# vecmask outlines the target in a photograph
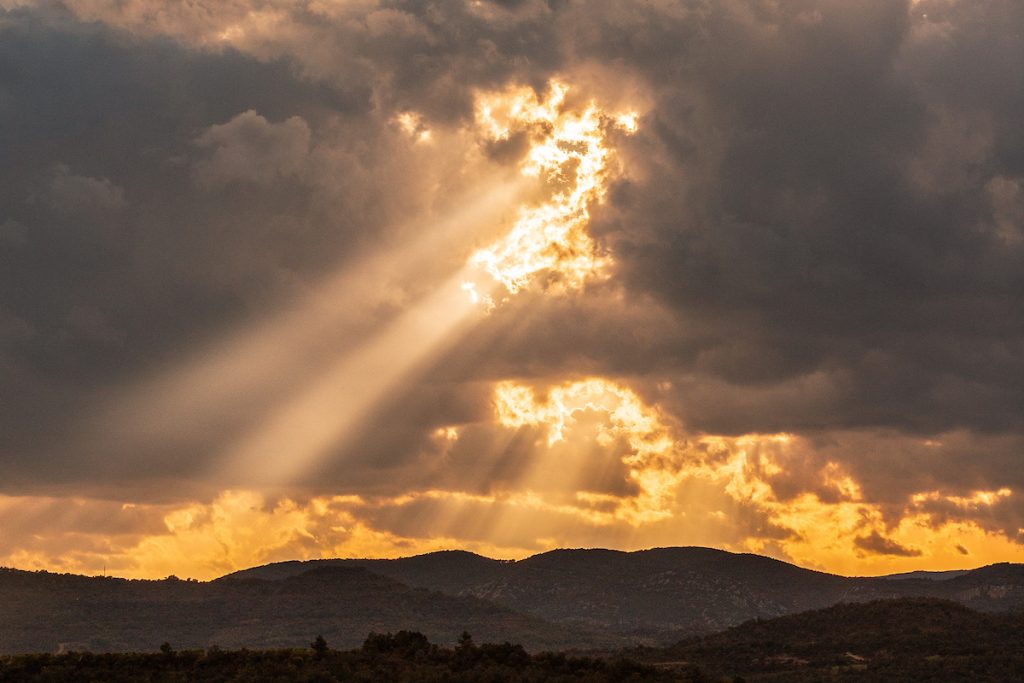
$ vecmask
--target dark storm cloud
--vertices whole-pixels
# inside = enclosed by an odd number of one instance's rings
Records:
[[[782,499],[820,488],[820,469],[829,461],[842,463],[871,498],[899,508],[911,491],[1018,488],[1024,394],[1024,82],[1024,6],[1012,0],[899,2],[892,0],[481,3],[393,2],[327,17],[302,3],[280,8],[281,23],[223,49],[207,40],[248,17],[246,2],[223,3],[198,30],[189,17],[170,13],[164,26],[148,27],[112,10],[20,10],[0,15],[0,379],[14,402],[0,402],[0,429],[8,445],[0,464],[7,486],[39,487],[100,478],[101,457],[82,457],[66,432],[91,399],[280,304],[339,263],[351,262],[426,205],[430,189],[388,124],[398,112],[415,111],[430,126],[451,131],[470,120],[473,90],[516,82],[539,86],[558,73],[616,105],[639,93],[647,101],[637,134],[614,139],[625,173],[614,182],[590,229],[616,259],[614,278],[576,298],[545,299],[530,291],[498,310],[383,408],[341,454],[310,476],[312,486],[369,490],[431,485],[486,492],[486,482],[512,481],[527,466],[530,433],[507,445],[485,428],[469,429],[446,467],[431,460],[435,428],[490,421],[489,382],[511,376],[539,381],[600,374],[629,385],[696,431],[728,433],[788,431],[812,436],[816,447],[773,483]],[[140,452],[121,443],[99,444],[114,464],[102,476],[189,478],[202,470],[224,435],[189,436],[184,424],[181,437]],[[483,150],[497,164],[511,165],[521,152],[512,144]],[[925,435],[956,433],[945,450],[919,445]],[[1009,532],[1019,521],[1008,502],[994,525]],[[590,488],[622,492],[615,484],[594,473]]]
[[[629,147],[627,164],[640,180],[623,182],[614,190],[603,230],[620,258],[621,275],[638,291],[652,292],[710,335],[685,371],[725,383],[710,411],[703,391],[679,397],[679,409],[707,429],[731,431],[890,426],[924,433],[951,429],[1020,430],[1024,382],[1024,314],[1018,295],[1024,271],[1020,240],[1006,239],[1018,210],[1021,101],[1020,71],[1010,66],[1022,55],[1021,33],[1024,17],[1019,2],[919,3],[909,14],[903,2],[800,2],[746,13],[731,11],[743,3],[722,3],[704,19],[706,32],[673,74],[657,80],[657,102]],[[802,378],[820,386],[815,406],[802,403]],[[777,387],[758,401],[742,387]],[[975,130],[978,115],[986,125]]]
[[[0,432],[4,433],[3,477],[8,487],[103,477],[103,468],[69,437],[72,426],[105,391],[246,318],[259,315],[272,303],[359,249],[383,225],[393,222],[417,196],[412,182],[405,199],[392,200],[371,174],[403,178],[349,144],[378,136],[382,124],[367,117],[369,95],[304,81],[288,60],[258,61],[229,50],[216,54],[199,53],[162,38],[140,39],[97,25],[85,25],[44,12],[22,10],[0,15],[0,378],[6,398],[0,410]],[[129,474],[163,468],[139,452],[122,454]],[[322,185],[309,168],[342,175],[348,184]],[[116,462],[125,445],[114,440],[98,447]],[[316,156],[309,150],[312,126],[324,146]],[[383,141],[376,152],[400,162]],[[172,460],[185,464],[191,459],[180,453]],[[353,201],[366,208],[355,215]]]
[[[24,320],[43,335],[50,335],[76,303],[99,304],[147,344],[190,330],[192,321],[221,315],[238,301],[231,293],[210,291],[218,273],[187,262],[208,253],[228,266],[239,246],[233,235],[203,235],[236,215],[243,203],[219,197],[216,203],[193,191],[187,167],[177,161],[191,153],[193,140],[207,128],[254,107],[273,120],[344,105],[328,91],[296,82],[287,63],[264,64],[230,53],[214,57],[191,53],[163,41],[140,44],[100,28],[71,25],[50,26],[27,15],[14,14],[0,27],[4,37],[0,44],[4,106],[0,140],[3,156],[0,207],[16,241],[5,240],[3,282],[5,312]],[[163,261],[151,259],[148,248],[162,252]],[[89,374],[85,363],[74,370]]]

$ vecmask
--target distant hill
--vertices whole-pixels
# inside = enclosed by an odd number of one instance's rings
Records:
[[[954,602],[929,598],[905,598],[897,600],[839,604],[828,608],[767,620],[753,620],[718,634],[691,638],[664,650],[636,650],[637,656],[650,662],[659,662],[662,669],[699,667],[709,680],[741,678],[747,681],[925,681],[1024,681],[1024,613],[979,613]]]
[[[882,578],[890,580],[919,579],[926,579],[940,581],[961,576],[970,572],[971,570],[926,571],[925,571],[916,571],[886,575],[877,578]]]
[[[0,570],[0,652],[153,649],[166,640],[178,647],[287,647],[304,644],[319,632],[339,647],[357,646],[369,631],[417,630],[441,645],[453,642],[464,629],[481,640],[518,642],[530,649],[612,648],[630,644],[664,644],[691,635],[715,632],[754,618],[766,619],[838,604],[917,596],[953,600],[974,609],[993,612],[1024,609],[1024,565],[997,564],[948,578],[850,578],[812,571],[766,557],[693,547],[624,552],[605,550],[556,550],[514,562],[488,559],[471,553],[451,551],[393,560],[326,560],[278,563],[237,572],[211,582],[170,580],[140,581]]]
[[[938,581],[931,577],[882,577],[850,578],[810,570],[762,556],[695,547],[680,547],[628,552],[605,550],[556,550],[514,562],[494,560],[464,552],[442,552],[394,560],[321,560],[272,564],[231,574],[226,579],[247,577],[280,578],[323,566],[358,566],[410,585],[455,595],[476,597],[554,622],[610,631],[626,636],[664,642],[680,635],[716,631],[752,618],[767,618],[849,602],[917,596],[951,599],[979,610],[994,611],[1024,608],[1024,565],[1000,564],[969,571]]]
[[[254,579],[205,582],[175,580],[141,581],[0,569],[0,653],[36,652],[156,650],[165,640],[178,648],[200,648],[210,646],[264,648],[305,646],[319,633],[336,647],[353,647],[362,643],[369,631],[419,630],[437,643],[454,643],[464,629],[491,643],[513,640],[531,648],[611,647],[624,642],[613,637],[570,629],[469,596],[455,597],[408,586],[358,567],[323,567],[273,581]]]
[[[510,561],[490,559],[473,553],[459,550],[448,550],[397,559],[331,559],[281,562],[243,570],[226,575],[223,579],[253,578],[274,580],[297,575],[321,567],[360,567],[414,587],[425,588],[449,594],[467,594],[467,586],[475,586],[500,577],[505,567],[515,563]]]

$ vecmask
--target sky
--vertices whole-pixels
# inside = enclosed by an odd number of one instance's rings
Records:
[[[1014,0],[198,0],[0,0],[0,566],[131,577],[212,577],[271,561],[328,557],[396,557],[454,547],[508,559],[565,547],[641,548],[696,545],[763,554],[810,568],[856,576],[1024,560],[1024,3]]]

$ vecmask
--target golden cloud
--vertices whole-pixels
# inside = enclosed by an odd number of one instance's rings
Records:
[[[587,231],[590,204],[605,197],[610,149],[606,140],[609,129],[617,128],[630,133],[637,129],[637,115],[632,112],[609,114],[592,101],[580,110],[567,105],[568,85],[555,81],[548,85],[548,94],[542,100],[532,88],[517,86],[504,91],[479,94],[476,107],[476,127],[488,141],[509,143],[515,135],[524,138],[530,145],[520,169],[525,176],[540,179],[551,188],[550,196],[538,205],[521,208],[512,230],[496,242],[475,252],[470,259],[470,265],[482,269],[514,295],[541,274],[546,275],[548,290],[578,290],[588,278],[599,277],[611,258],[600,252]]]
[[[752,434],[735,437],[691,434],[628,387],[605,378],[591,377],[541,388],[510,381],[495,384],[493,421],[485,428],[532,436],[529,467],[521,476],[485,493],[434,487],[388,496],[319,496],[303,500],[251,490],[225,490],[211,500],[168,505],[119,503],[79,498],[0,497],[0,526],[13,530],[0,545],[0,563],[20,567],[137,577],[188,576],[207,579],[249,566],[281,560],[332,557],[396,557],[458,546],[495,557],[517,558],[555,547],[604,546],[632,549],[655,546],[699,544],[772,555],[806,566],[844,574],[875,574],[924,568],[942,569],[1024,558],[1024,548],[1009,535],[988,529],[978,521],[986,511],[1016,496],[1010,488],[963,493],[927,491],[911,495],[898,513],[866,498],[859,483],[838,464],[830,461],[816,471],[806,491],[784,498],[772,484],[813,447],[802,438],[786,434]],[[453,447],[468,426],[437,428],[432,441]],[[595,465],[622,479],[619,486],[598,485],[584,470]]]

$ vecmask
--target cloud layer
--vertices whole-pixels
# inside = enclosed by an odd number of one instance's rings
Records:
[[[0,548],[2,563],[96,571],[108,560],[134,575],[168,574],[184,537],[232,537],[198,561],[198,575],[289,555],[392,554],[456,545],[514,556],[559,545],[710,545],[761,552],[850,573],[1024,558],[1024,420],[1024,74],[1024,7],[1013,0],[596,1],[248,2],[0,1],[0,482],[3,524],[23,529]],[[473,255],[505,238],[524,212],[579,184],[580,146],[538,177],[521,176],[531,150],[559,127],[543,117],[513,117],[505,130],[486,124],[480,107],[522,91],[546,102],[555,81],[568,86],[559,121],[575,121],[593,104],[606,158],[574,248],[543,247],[546,270],[513,293],[494,289],[493,310],[461,310],[454,295]],[[602,264],[602,276],[568,288],[550,265],[574,258]],[[264,547],[244,530],[267,523],[282,532]],[[635,113],[635,132],[613,118]],[[567,438],[549,439],[560,418]],[[257,440],[264,450],[235,456]],[[381,368],[356,378],[354,366]],[[295,471],[271,482],[268,471]]]

